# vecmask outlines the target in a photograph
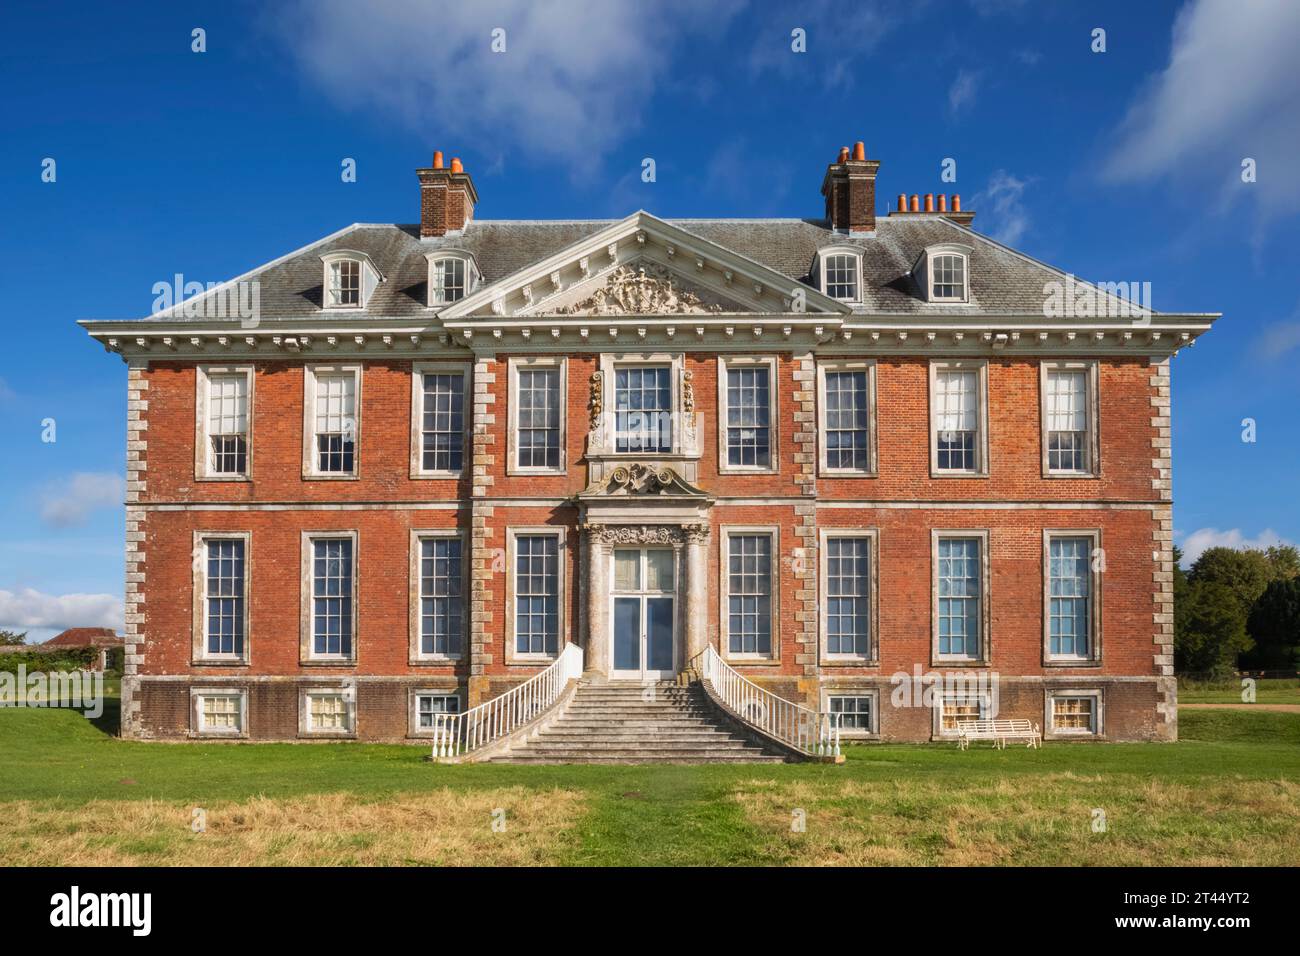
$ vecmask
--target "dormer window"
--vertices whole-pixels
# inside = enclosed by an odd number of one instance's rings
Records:
[[[861,302],[861,255],[858,250],[846,248],[832,248],[823,250],[818,254],[821,290],[829,297],[845,302]]]
[[[324,266],[324,299],[323,304],[326,309],[365,309],[375,289],[384,277],[365,254],[345,250],[321,256]]]
[[[430,257],[429,276],[429,305],[438,305],[448,304],[461,300],[474,291],[478,281],[479,273],[474,259],[467,255],[441,255]]]
[[[945,244],[929,247],[921,253],[913,272],[925,300],[933,303],[956,303],[963,304],[969,302],[969,261],[970,247],[956,244]]]

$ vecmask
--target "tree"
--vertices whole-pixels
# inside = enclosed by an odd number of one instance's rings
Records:
[[[1293,545],[1279,545],[1266,548],[1265,553],[1273,572],[1273,580],[1288,580],[1300,577],[1300,549]]]
[[[1276,573],[1265,552],[1255,549],[1236,550],[1228,547],[1214,547],[1206,550],[1194,562],[1189,573],[1189,580],[1193,583],[1217,583],[1225,586],[1235,595],[1245,614],[1261,595]]]
[[[1230,586],[1213,580],[1198,580],[1193,578],[1188,589],[1183,616],[1183,632],[1175,634],[1175,665],[1180,672],[1206,672],[1218,677],[1231,675],[1236,669],[1238,656],[1252,648],[1253,643],[1246,629],[1246,610]]]
[[[1247,620],[1248,632],[1257,645],[1250,657],[1250,665],[1265,669],[1291,669],[1300,664],[1300,576],[1272,581],[1253,606]]]
[[[26,643],[26,632],[19,633],[14,631],[4,630],[0,630],[0,646],[11,646],[22,645]]]

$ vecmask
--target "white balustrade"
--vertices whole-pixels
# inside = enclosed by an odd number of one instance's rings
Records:
[[[708,680],[716,694],[727,707],[743,721],[810,756],[840,756],[840,714],[816,711],[780,697],[760,687],[740,674],[725,662],[711,644],[693,660],[692,665],[703,679]]]
[[[583,671],[583,651],[578,645],[569,643],[554,662],[524,683],[463,713],[433,715],[433,758],[460,756],[480,748],[507,735],[532,720],[555,703],[570,680],[580,677]]]

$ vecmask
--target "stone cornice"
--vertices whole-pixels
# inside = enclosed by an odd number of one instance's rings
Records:
[[[240,358],[264,359],[462,356],[501,351],[567,354],[648,348],[716,352],[780,352],[794,347],[822,354],[887,355],[1172,355],[1209,329],[1217,316],[1157,314],[1144,319],[1107,318],[1085,321],[1009,315],[897,316],[730,313],[700,315],[552,316],[494,321],[475,317],[448,323],[376,320],[324,322],[318,319],[243,326],[237,321],[209,322],[101,321],[80,323],[108,350],[130,359],[200,361]]]

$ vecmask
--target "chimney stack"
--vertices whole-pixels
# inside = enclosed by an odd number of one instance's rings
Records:
[[[428,238],[441,236],[463,229],[472,218],[474,205],[477,201],[477,193],[470,177],[464,170],[460,158],[453,158],[449,169],[444,167],[442,151],[434,151],[432,167],[417,169],[421,196],[421,215],[420,238]]]
[[[875,229],[876,218],[875,205],[875,179],[880,165],[879,161],[867,160],[864,142],[858,141],[851,150],[847,147],[840,147],[836,162],[829,165],[821,188],[826,204],[826,217],[834,230],[851,234],[869,233]]]
[[[937,214],[968,228],[974,218],[975,212],[962,210],[960,196],[956,194],[951,195],[951,207],[946,194],[939,194],[936,201],[935,194],[913,194],[909,197],[900,193],[898,197],[897,209],[890,211],[889,216],[906,215],[924,213]]]

